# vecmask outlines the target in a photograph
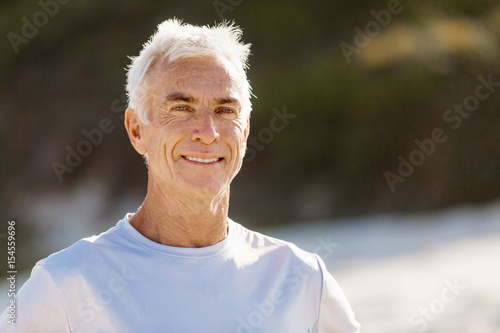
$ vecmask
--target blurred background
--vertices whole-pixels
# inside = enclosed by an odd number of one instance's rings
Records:
[[[125,68],[162,20],[175,17],[199,26],[232,19],[244,29],[243,41],[253,44],[248,75],[254,91],[249,148],[243,169],[233,182],[230,217],[246,226],[288,239],[311,251],[323,250],[322,256],[343,287],[366,331],[403,332],[497,332],[500,328],[498,270],[500,219],[500,3],[496,0],[389,1],[207,0],[191,1],[3,0],[0,4],[0,86],[0,170],[1,250],[6,251],[7,220],[16,220],[18,286],[38,260],[86,236],[102,232],[139,207],[146,193],[147,172],[141,157],[131,148],[123,126]],[[419,307],[428,306],[446,284],[459,276],[471,298],[459,297],[424,326],[409,319]],[[335,242],[335,247],[321,247],[324,242]],[[7,271],[6,260],[1,260],[0,269]],[[6,292],[1,293],[2,304],[7,304]],[[393,281],[407,281],[401,286]]]

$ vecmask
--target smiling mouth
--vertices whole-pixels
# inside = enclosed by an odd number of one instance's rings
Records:
[[[220,157],[222,158],[217,158],[205,159],[193,157],[186,156],[182,156],[184,159],[189,161],[203,163],[212,163],[220,161],[224,158]]]

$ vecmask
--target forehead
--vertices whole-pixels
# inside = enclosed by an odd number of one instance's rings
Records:
[[[199,58],[191,58],[178,60],[174,62],[159,61],[154,64],[151,69],[151,88],[161,95],[176,93],[184,93],[192,95],[205,95],[219,98],[226,97],[241,98],[241,80],[235,67],[228,60],[209,57],[203,57]]]

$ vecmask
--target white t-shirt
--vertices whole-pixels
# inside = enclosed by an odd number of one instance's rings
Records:
[[[292,333],[344,333],[359,332],[359,328],[347,299],[319,256],[304,251],[289,243],[251,231],[230,220],[228,237],[216,245],[200,248],[181,248],[162,245],[146,238],[130,225],[127,216],[102,235],[83,239],[66,249],[51,255],[37,263],[30,278],[19,291],[17,298],[16,326],[9,325],[6,310],[0,318],[0,332],[58,333],[97,332],[137,333],[174,332],[249,333],[253,332]]]

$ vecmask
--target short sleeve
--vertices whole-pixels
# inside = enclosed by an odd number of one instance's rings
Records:
[[[328,271],[323,261],[318,257],[319,262],[323,277],[323,283],[320,307],[320,312],[318,326],[318,333],[360,333],[360,326],[356,319],[349,303],[346,297],[338,284],[331,274]]]
[[[9,333],[27,332],[34,333],[44,333],[48,332],[55,333],[70,333],[71,331],[69,327],[65,309],[55,285],[48,271],[42,265],[38,265],[34,268],[31,276],[20,289],[16,297],[15,326],[8,322],[13,318],[9,316],[9,309],[7,308],[0,317],[0,332]]]

